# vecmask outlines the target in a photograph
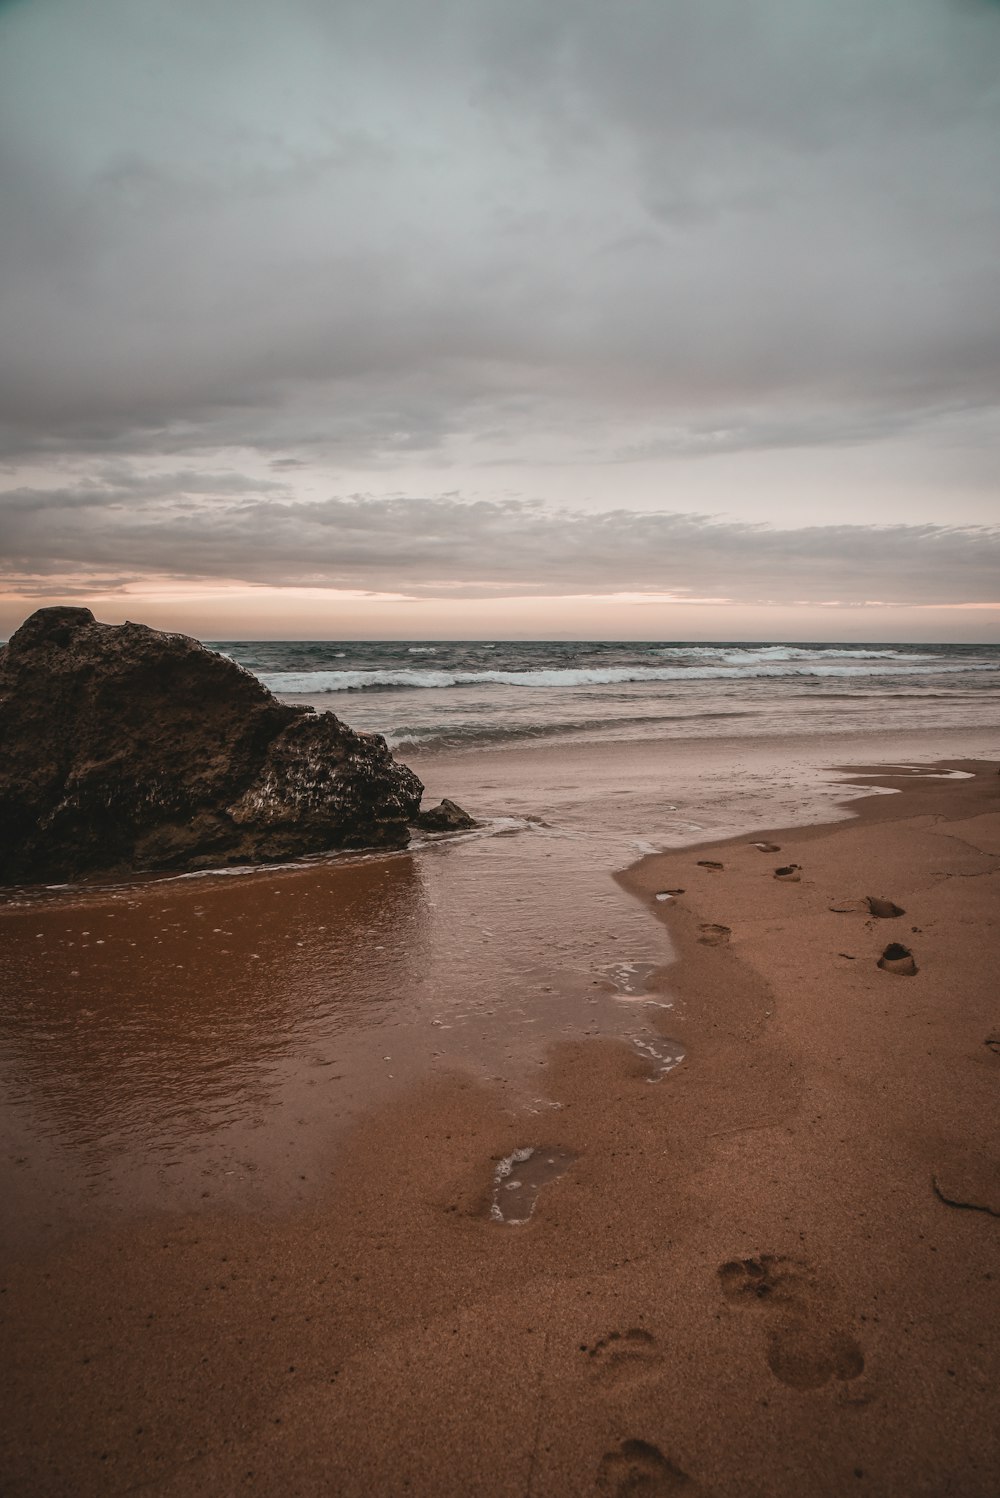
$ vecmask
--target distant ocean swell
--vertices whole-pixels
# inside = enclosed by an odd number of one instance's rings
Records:
[[[698,644],[654,642],[460,641],[260,641],[224,643],[216,647],[255,673],[278,695],[335,707],[354,727],[383,734],[394,748],[410,753],[546,742],[565,737],[612,740],[861,732],[982,725],[1000,729],[1000,647],[961,645],[873,645],[723,642]]]

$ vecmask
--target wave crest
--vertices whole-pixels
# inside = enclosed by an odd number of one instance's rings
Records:
[[[840,678],[853,679],[883,676],[904,676],[997,670],[988,664],[897,664],[899,657],[892,664],[856,666],[844,662],[833,665],[758,662],[751,666],[628,667],[531,669],[520,671],[451,671],[427,669],[357,670],[263,673],[260,679],[274,692],[296,695],[324,695],[338,692],[385,689],[435,689],[494,685],[542,689],[668,682],[794,678]]]

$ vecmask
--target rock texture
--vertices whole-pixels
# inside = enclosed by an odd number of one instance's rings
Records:
[[[98,623],[88,608],[39,609],[0,651],[0,882],[69,879],[97,871],[193,868],[248,861],[266,861],[330,849],[406,846],[423,787],[412,771],[394,761],[382,737],[353,731],[332,714],[281,704],[251,673],[186,636],[165,633],[134,623],[115,626]]]
[[[414,825],[423,830],[439,832],[455,831],[473,829],[480,825],[470,814],[466,812],[453,801],[445,797],[437,806],[418,812],[414,820]]]

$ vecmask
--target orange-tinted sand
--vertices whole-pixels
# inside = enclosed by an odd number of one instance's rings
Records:
[[[4,1492],[19,1495],[187,1494],[490,1495],[666,1494],[995,1496],[1000,1468],[1000,1181],[996,1126],[1000,1081],[996,875],[1000,864],[1000,782],[994,765],[953,762],[970,780],[876,778],[904,792],[855,804],[858,820],[768,833],[774,852],[740,840],[649,857],[621,878],[652,922],[665,919],[680,959],[664,976],[675,1005],[655,1022],[686,1047],[686,1062],[653,1086],[641,1056],[617,1040],[591,1039],[555,1047],[546,1069],[545,1096],[561,1106],[526,1115],[505,1087],[454,1069],[428,1076],[354,1121],[307,1200],[265,1214],[221,1209],[123,1216],[12,1255],[3,1268]],[[542,1186],[531,1222],[515,1227],[489,1220],[495,1162],[532,1143],[575,1156],[561,1177]],[[890,942],[908,947],[919,970],[911,977],[876,966]],[[858,905],[867,895],[894,901],[906,914],[880,920]]]

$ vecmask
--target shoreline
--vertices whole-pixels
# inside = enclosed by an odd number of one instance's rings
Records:
[[[774,756],[782,751],[815,751],[806,757],[821,773],[853,770],[854,766],[829,764],[828,745],[887,746],[934,763],[937,752],[945,760],[958,739],[965,741],[960,758],[985,762],[991,757],[984,740],[995,737],[995,730],[986,726],[955,730],[919,728],[801,732],[783,732],[671,738],[655,737],[631,742],[613,738],[593,738],[569,733],[552,738],[464,745],[430,750],[415,746],[408,754],[391,747],[391,752],[428,779],[424,798],[429,804],[454,791],[453,774],[471,769],[477,777],[484,762],[499,766],[556,759],[561,765],[576,752],[593,761],[612,760],[616,766],[643,756],[688,755],[693,751],[708,755],[725,750]],[[0,887],[0,909],[16,902],[41,900],[51,894],[56,899],[97,901],[116,893],[175,883],[258,877],[353,866],[418,852],[441,841],[413,829],[410,843],[401,848],[361,848],[309,854],[266,862],[224,864],[191,870],[159,868],[99,872],[81,876],[69,883],[14,883]],[[824,781],[812,787],[816,799],[803,820],[780,823],[781,827],[824,825],[829,812],[842,809],[846,819],[854,799],[836,794],[852,781]],[[753,816],[735,830],[716,835],[707,827],[675,845],[691,847],[737,839],[759,828],[764,835],[769,828]],[[538,821],[541,802],[530,802],[529,820]],[[877,761],[875,768],[903,763],[900,758]],[[866,781],[858,781],[859,798],[864,796]],[[982,744],[969,748],[975,736],[983,736]],[[474,796],[466,784],[457,794]],[[281,701],[296,702],[294,695],[283,694]]]
[[[10,1143],[0,1182],[10,1206],[0,1243],[43,1244],[109,1218],[228,1209],[279,1214],[308,1204],[330,1156],[364,1114],[450,1070],[499,1085],[508,1107],[543,1106],[534,1095],[548,1049],[563,1040],[597,1036],[620,1040],[665,1069],[684,1048],[673,1024],[673,955],[665,922],[651,924],[620,876],[652,847],[709,847],[705,824],[744,825],[733,837],[761,836],[769,813],[790,812],[807,825],[851,825],[856,807],[876,800],[869,778],[834,780],[818,747],[778,738],[764,746],[707,746],[694,755],[671,743],[634,746],[631,752],[444,756],[435,762],[433,796],[456,792],[479,812],[485,802],[494,827],[412,849],[211,873],[82,884],[0,904],[0,981],[10,996],[0,1019],[8,1093],[36,1101],[2,1115]],[[908,733],[891,741],[899,755],[926,759]]]
[[[847,814],[843,819],[769,826],[646,854],[613,876],[617,883],[643,904],[652,918],[666,926],[675,952],[668,969],[671,992],[684,1003],[697,997],[713,1003],[712,985],[730,987],[719,982],[720,964],[724,969],[741,960],[739,932],[711,918],[723,914],[730,895],[724,879],[731,854],[744,872],[760,875],[755,893],[771,892],[766,876],[785,888],[810,882],[805,867],[794,862],[812,844],[876,825],[908,822],[918,816],[952,820],[956,800],[966,799],[972,809],[981,803],[984,785],[997,802],[1000,820],[1000,782],[990,783],[1000,772],[990,761],[955,759],[934,760],[920,767],[926,774],[894,775],[882,764],[830,766],[849,775],[845,785],[860,790],[861,795],[835,803]],[[848,902],[883,897],[880,890],[857,889],[842,896],[843,910],[825,909],[840,919],[830,925],[857,939],[859,922],[869,938],[864,956],[872,967],[894,935],[906,939],[916,933],[902,910],[899,919],[877,919],[863,909],[848,910]],[[968,780],[934,778],[937,770],[956,771]],[[797,878],[777,880],[776,869],[793,867]],[[884,790],[894,791],[899,797],[880,794]],[[688,881],[682,888],[675,882],[683,877]]]
[[[971,780],[900,780],[904,795],[852,799],[846,820],[754,834],[782,845],[774,855],[755,850],[743,834],[644,857],[616,877],[671,933],[677,959],[661,974],[676,1004],[661,1023],[688,1046],[689,1060],[653,1087],[644,1063],[616,1039],[567,1040],[552,1047],[543,1072],[552,1110],[526,1119],[495,1084],[446,1071],[357,1119],[319,1197],[279,1217],[179,1216],[109,1226],[7,1269],[7,1316],[18,1310],[5,1397],[16,1423],[6,1459],[13,1493],[107,1493],[150,1484],[171,1495],[260,1491],[531,1495],[632,1492],[741,1495],[991,1493],[1000,1453],[989,1415],[1000,1366],[993,1311],[1000,1239],[989,1167],[999,1057],[985,1042],[995,1022],[996,910],[986,888],[997,865],[998,783],[993,763]],[[516,1229],[488,1220],[494,1164],[527,1144],[576,1157],[561,1178],[542,1187],[532,1222]],[[871,894],[896,899],[907,915],[886,921],[825,909],[832,899]],[[913,979],[877,970],[874,958],[902,926],[921,969]],[[785,860],[803,864],[797,883],[771,877]],[[701,924],[729,928],[729,941],[699,941]],[[667,885],[687,890],[667,909],[654,898]]]

